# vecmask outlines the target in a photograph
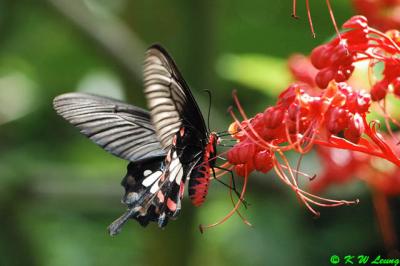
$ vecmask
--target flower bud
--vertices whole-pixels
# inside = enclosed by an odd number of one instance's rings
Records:
[[[374,101],[379,101],[386,97],[387,91],[387,85],[386,81],[379,81],[381,82],[377,82],[371,89],[371,99]]]
[[[254,157],[254,166],[255,170],[259,171],[263,173],[267,173],[268,171],[272,169],[273,166],[271,152],[268,150],[264,150],[256,153],[256,154]]]
[[[227,158],[229,162],[230,163],[235,165],[239,163],[238,150],[237,146],[235,146],[229,150],[227,154]]]
[[[235,166],[234,169],[234,170],[238,176],[244,177],[246,174],[246,172],[248,176],[254,169],[253,165],[250,163],[246,164],[240,164]]]
[[[245,176],[245,172],[246,168],[245,170],[246,165],[244,164],[237,164],[239,165],[235,165],[234,170],[237,175],[243,177]]]
[[[320,71],[319,71],[315,78],[316,83],[319,88],[324,89],[328,86],[329,82],[334,78],[335,72],[332,68],[326,68]]]
[[[329,59],[331,51],[332,50],[330,45],[321,45],[313,49],[310,56],[311,62],[314,66],[314,67],[318,69],[322,69],[328,66],[329,62],[328,58]]]
[[[241,163],[246,163],[249,161],[251,161],[256,151],[256,145],[252,143],[248,142],[243,142],[245,143],[242,143],[237,146],[238,148],[238,162]]]
[[[347,45],[340,43],[332,50],[332,51],[329,58],[329,65],[332,66],[348,65],[352,63],[351,61],[352,57],[349,50],[348,49]]]
[[[358,93],[357,102],[357,111],[360,113],[364,113],[368,112],[371,102],[371,98],[370,94],[365,92],[366,91],[361,91]]]
[[[327,128],[329,132],[333,134],[337,134],[343,130],[345,129],[348,124],[348,113],[344,109],[337,107],[336,107],[330,112],[327,123]]]
[[[336,82],[342,82],[348,80],[353,72],[354,68],[354,66],[352,65],[340,65],[336,73],[334,78]]]
[[[344,23],[342,27],[346,29],[367,29],[368,27],[368,21],[366,17],[364,16],[358,15],[352,17]]]
[[[269,107],[264,112],[264,117],[263,115],[265,126],[270,129],[274,129],[282,125],[284,116],[284,112],[283,110],[279,108]]]
[[[397,77],[392,83],[393,89],[393,93],[398,97],[400,97],[400,77]]]
[[[362,134],[364,133],[365,129],[364,123],[362,118],[359,114],[355,114],[350,120],[348,124],[348,128],[344,133],[345,138],[350,141],[357,144]]]

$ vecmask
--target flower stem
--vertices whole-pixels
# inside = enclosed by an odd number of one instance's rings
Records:
[[[396,233],[394,227],[391,213],[388,204],[387,196],[380,192],[376,190],[372,189],[373,202],[376,216],[382,236],[385,248],[388,254],[389,254],[397,250],[397,240]]]

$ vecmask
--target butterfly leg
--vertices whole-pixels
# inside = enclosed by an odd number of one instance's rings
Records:
[[[235,181],[234,175],[232,170],[226,168],[215,166],[211,168],[213,173],[214,179],[216,180],[225,186],[234,191],[234,192],[240,200],[240,193],[237,191]],[[221,170],[226,171],[230,173],[230,177],[232,181],[232,186],[231,186],[227,184],[223,181],[218,178],[216,178],[216,174],[215,173],[214,168],[220,169]],[[246,209],[249,204],[244,199],[241,199],[242,203]]]

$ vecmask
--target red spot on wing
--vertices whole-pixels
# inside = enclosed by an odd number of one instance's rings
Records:
[[[181,198],[183,198],[184,190],[185,186],[184,182],[182,182],[180,183],[179,196]]]
[[[167,205],[168,209],[174,212],[175,210],[176,212],[177,207],[176,203],[172,200],[169,198],[167,200]]]
[[[163,193],[160,191],[157,193],[157,196],[159,200],[160,203],[164,202],[165,198]]]

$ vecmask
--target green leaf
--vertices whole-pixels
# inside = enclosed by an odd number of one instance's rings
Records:
[[[218,59],[217,66],[217,71],[220,76],[225,79],[260,91],[270,96],[277,96],[283,89],[287,87],[291,80],[290,74],[288,70],[286,60],[278,58],[263,55],[253,54],[236,55],[232,54],[225,54]]]

